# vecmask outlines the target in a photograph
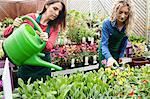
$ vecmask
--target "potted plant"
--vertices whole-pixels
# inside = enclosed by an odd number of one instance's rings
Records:
[[[85,20],[86,18],[86,16],[82,13],[74,10],[70,10],[68,16],[68,22],[67,26],[68,26],[66,35],[71,41],[76,43],[77,44],[81,43],[82,42],[82,38],[85,37],[87,38],[88,36],[92,37],[90,36],[94,36],[94,31],[91,29],[89,29],[87,24]]]
[[[57,45],[56,47],[55,45],[55,48],[51,50],[51,54],[50,54],[52,59],[52,63],[56,64],[63,67],[65,70],[67,67],[67,58],[68,54],[66,50],[66,47],[65,46],[61,46]]]
[[[132,61],[131,66],[141,66],[146,64],[150,62],[146,59],[142,57],[144,56],[143,55],[145,51],[146,47],[146,42],[145,44],[146,40],[146,37],[142,36],[138,36],[132,35],[129,37],[129,39],[132,45]]]
[[[83,55],[80,51],[80,53],[76,53],[75,58],[75,63],[76,67],[83,67],[84,66],[83,61]]]

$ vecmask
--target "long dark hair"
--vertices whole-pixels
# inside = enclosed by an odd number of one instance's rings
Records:
[[[64,0],[46,0],[46,1],[42,10],[39,14],[42,15],[44,13],[46,13],[44,12],[48,9],[46,9],[46,5],[48,5],[48,6],[55,3],[60,2],[61,3],[63,7],[58,16],[55,20],[51,20],[47,23],[54,27],[54,29],[58,28],[59,23],[60,25],[62,30],[65,30],[66,24],[66,7],[63,1]]]

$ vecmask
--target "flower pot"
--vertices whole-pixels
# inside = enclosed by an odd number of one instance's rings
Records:
[[[93,63],[94,65],[97,64],[97,55],[94,55],[93,58]]]
[[[80,61],[82,60],[76,59],[75,62],[75,67],[83,67],[84,66],[83,63],[82,61],[84,60]]]
[[[86,37],[82,37],[82,43],[86,43]]]
[[[89,38],[86,38],[86,41],[89,45],[91,42],[91,37],[87,37]]]
[[[75,66],[75,59],[73,57],[71,60],[71,68],[74,68]]]
[[[89,65],[93,65],[93,56],[89,56],[88,59],[88,61]]]
[[[88,66],[89,65],[89,61],[87,60],[89,60],[88,56],[85,56],[83,60],[84,60],[84,66]]]
[[[94,43],[94,37],[91,37],[91,45],[95,44]]]

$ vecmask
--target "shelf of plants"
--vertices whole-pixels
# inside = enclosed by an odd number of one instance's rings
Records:
[[[68,10],[67,21],[67,28],[65,32],[61,32],[59,33],[59,37],[56,44],[54,48],[51,52],[52,63],[56,64],[60,66],[64,69],[68,71],[74,69],[74,67],[76,71],[77,67],[79,69],[87,70],[85,69],[86,67],[89,71],[90,67],[92,71],[92,69],[90,66],[94,65],[98,63],[98,47],[100,39],[100,35],[101,31],[100,32],[101,22],[96,14],[92,16],[94,17],[92,21],[91,20],[88,13],[82,13],[74,10],[70,10],[69,12]],[[65,72],[64,70],[63,72]],[[68,69],[70,70],[67,70]]]

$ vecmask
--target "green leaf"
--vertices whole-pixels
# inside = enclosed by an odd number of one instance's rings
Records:
[[[23,89],[24,82],[21,78],[18,78],[18,83]]]
[[[70,88],[74,85],[72,84],[70,85],[69,85],[64,89],[60,95],[59,97],[58,95],[58,99],[65,99],[65,97],[66,97],[68,92],[70,92],[68,91],[72,89]]]
[[[47,94],[45,93],[49,91],[49,89],[47,87],[47,85],[46,87],[44,83],[42,83],[40,84],[41,88],[40,88],[42,93],[45,94]]]
[[[31,77],[30,77],[27,82],[27,85],[29,85],[31,81]]]

